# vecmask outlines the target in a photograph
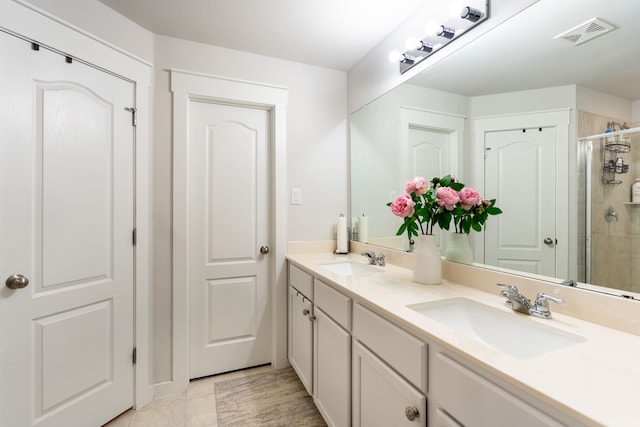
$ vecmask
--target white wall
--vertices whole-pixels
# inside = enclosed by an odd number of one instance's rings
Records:
[[[153,62],[153,34],[149,31],[138,25],[96,0],[25,0],[30,4],[34,5],[56,16],[81,29],[90,33],[96,38],[118,47],[133,56],[150,63]]]
[[[620,120],[632,122],[632,102],[628,100],[612,95],[581,86],[577,86],[577,109],[607,117],[615,117]]]

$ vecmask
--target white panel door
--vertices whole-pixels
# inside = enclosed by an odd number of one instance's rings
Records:
[[[191,100],[189,110],[189,145],[190,277],[190,378],[194,378],[262,364],[270,362],[271,331],[269,306],[268,255],[261,253],[261,246],[269,247],[269,170],[270,114],[268,110],[236,105],[228,105]]]
[[[416,176],[423,176],[428,182],[435,176],[443,176],[451,173],[451,140],[450,142],[451,133],[410,125],[408,135],[407,164],[409,168],[404,174],[408,180]],[[443,254],[448,242],[448,233],[442,231],[439,227],[435,227],[433,232],[437,237],[438,245]]]
[[[485,185],[487,198],[497,198],[497,204],[504,213],[490,219],[485,228],[485,264],[554,277],[556,273],[555,183],[556,179],[555,148],[556,132],[555,128],[535,128],[535,129],[489,132],[485,133]]]
[[[133,155],[134,145],[131,114],[124,109],[133,106],[133,84],[75,61],[67,64],[65,57],[44,49],[32,50],[27,42],[0,32],[0,48],[4,59],[0,63],[0,158],[4,160],[0,172],[0,279],[0,335],[3,341],[0,356],[0,424],[8,426],[99,426],[133,405],[133,255],[132,230],[134,225],[133,194]],[[30,281],[26,287],[15,289],[5,286],[5,279],[14,274],[24,275]]]

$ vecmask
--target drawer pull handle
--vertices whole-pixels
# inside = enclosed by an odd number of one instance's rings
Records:
[[[305,308],[304,310],[303,308],[302,314],[306,316],[309,315],[309,310]]]
[[[405,415],[409,421],[414,421],[418,416],[419,418],[419,411],[416,407],[408,406],[405,409]]]

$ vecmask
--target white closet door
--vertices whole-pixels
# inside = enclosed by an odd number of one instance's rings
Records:
[[[43,49],[31,50],[28,42],[0,33],[0,48],[4,58],[0,64],[0,127],[3,133],[0,142],[0,198],[3,202],[0,211],[0,335],[3,343],[0,355],[0,410],[3,426],[79,426],[100,425],[133,405],[133,256],[132,231],[134,222],[133,199],[133,131],[130,113],[124,108],[133,106],[133,84],[78,62],[67,63],[64,56]],[[15,289],[5,286],[5,280],[16,273],[29,280],[27,287]]]
[[[268,253],[262,253],[260,248],[269,246],[269,208],[270,176],[269,172],[270,112],[266,109],[191,100],[189,110],[189,148],[190,276],[189,290],[190,294],[190,378],[199,377],[267,363],[271,360],[271,325]]]
[[[490,218],[485,227],[485,263],[491,265],[548,276],[556,277],[556,227],[555,223],[556,199],[555,187],[556,179],[555,148],[556,128],[535,128],[535,129],[488,132],[485,137],[486,157],[485,164],[486,198],[497,198],[497,205],[503,210],[503,214]]]

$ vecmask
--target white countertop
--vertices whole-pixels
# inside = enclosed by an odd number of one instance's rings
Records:
[[[366,262],[363,256],[339,256],[327,254],[291,254],[286,256],[291,262],[317,276],[340,291],[395,322],[417,336],[441,345],[458,356],[470,361],[527,393],[587,425],[620,427],[640,425],[640,337],[555,312],[552,319],[541,319],[529,316],[528,320],[538,322],[584,337],[585,341],[571,346],[526,359],[513,357],[476,340],[461,335],[441,324],[410,309],[406,305],[441,300],[456,297],[465,297],[505,311],[517,316],[525,316],[506,308],[497,288],[494,294],[444,280],[440,285],[423,285],[413,282],[411,270],[389,264],[382,268],[384,272],[363,276],[339,276],[319,266],[319,264],[341,261]]]

